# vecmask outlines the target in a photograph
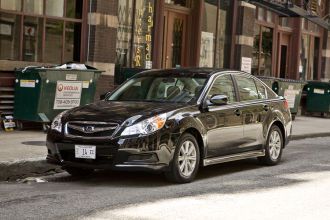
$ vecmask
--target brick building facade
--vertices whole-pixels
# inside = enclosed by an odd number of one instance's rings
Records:
[[[243,69],[253,74],[295,79],[312,80],[330,80],[330,38],[323,19],[320,23],[315,18],[329,18],[330,1],[320,0],[271,1],[211,0],[56,0],[0,0],[0,111],[10,112],[12,99],[2,99],[1,95],[8,97],[13,95],[14,69],[30,65],[39,66],[58,64],[72,61],[85,63],[104,71],[98,82],[96,97],[114,88],[114,79],[115,69],[124,68],[140,69],[197,66],[222,68]]]

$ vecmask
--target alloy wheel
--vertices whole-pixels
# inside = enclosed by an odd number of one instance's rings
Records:
[[[187,140],[183,142],[180,148],[178,158],[179,170],[182,176],[189,177],[194,171],[196,166],[197,156],[196,148],[195,144],[191,141],[189,140]]]
[[[277,130],[273,130],[271,134],[269,140],[269,154],[272,160],[277,160],[280,155],[281,151],[282,144],[281,142],[281,138],[279,132]]]

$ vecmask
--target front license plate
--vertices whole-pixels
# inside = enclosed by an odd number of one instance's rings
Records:
[[[88,145],[75,145],[75,158],[92,159],[96,159],[96,146]]]

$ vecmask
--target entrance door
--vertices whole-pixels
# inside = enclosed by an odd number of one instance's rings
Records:
[[[286,78],[287,75],[288,77],[289,66],[290,58],[289,60],[290,48],[290,35],[281,33],[279,35],[279,42],[280,42],[279,46],[279,50],[278,65],[279,63],[278,70],[278,76],[281,78]]]
[[[186,51],[187,24],[189,12],[185,10],[180,10],[174,9],[171,7],[166,7],[164,14],[164,32],[162,62],[162,67],[165,68],[181,67],[186,65]]]
[[[285,78],[287,70],[287,54],[288,46],[286,45],[281,45],[281,50],[280,67],[280,78]]]

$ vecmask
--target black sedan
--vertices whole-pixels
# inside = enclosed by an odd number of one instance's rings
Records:
[[[277,165],[281,158],[283,149],[289,141],[292,131],[292,123],[290,111],[286,99],[278,96],[260,80],[246,73],[234,71],[195,68],[197,69],[175,69],[146,71],[136,75],[107,96],[104,100],[63,112],[54,119],[47,136],[47,145],[48,151],[47,162],[59,165],[72,175],[86,175],[97,169],[149,170],[163,172],[169,180],[181,183],[190,182],[195,178],[199,167],[231,161],[249,158],[256,158],[265,165]]]

